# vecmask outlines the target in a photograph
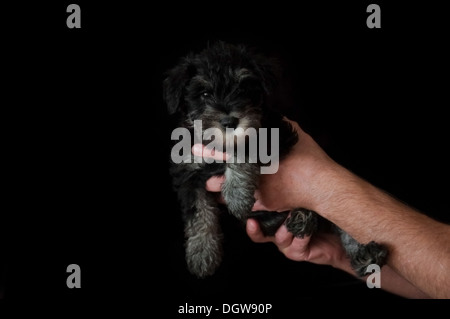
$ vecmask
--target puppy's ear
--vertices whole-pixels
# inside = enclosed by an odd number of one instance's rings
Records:
[[[180,110],[184,102],[183,96],[184,94],[185,88],[189,81],[195,73],[195,68],[190,58],[188,57],[182,60],[179,64],[172,69],[167,72],[166,77],[163,82],[163,97],[168,109],[169,114],[173,114]]]

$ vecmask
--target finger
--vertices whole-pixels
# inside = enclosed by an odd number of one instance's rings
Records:
[[[224,182],[225,177],[223,176],[214,176],[210,178],[209,178],[206,183],[206,190],[212,192],[220,192],[222,187],[222,185]]]
[[[260,200],[257,199],[254,204],[252,208],[252,211],[269,211],[269,209],[262,204]]]
[[[288,258],[299,261],[308,260],[309,260],[310,248],[310,242],[311,238],[310,236],[306,236],[302,238],[296,237],[294,237],[290,245],[280,249],[281,252],[285,254]]]
[[[255,202],[252,208],[252,211],[271,211],[271,209],[267,208],[261,201],[262,195],[261,197],[261,192],[258,190],[256,190],[254,194],[255,200]]]
[[[192,148],[192,153],[196,156],[210,158],[212,158],[216,160],[227,160],[229,157],[229,155],[223,152],[218,151],[214,149],[209,149],[204,146],[206,145],[200,144],[194,144]]]
[[[283,121],[284,120],[290,124],[299,135],[304,133],[302,129],[298,123],[287,118],[288,117],[283,117]]]
[[[273,241],[273,237],[266,237],[262,232],[257,221],[253,219],[249,219],[247,220],[246,229],[247,233],[251,240],[257,243],[261,243]]]
[[[285,249],[290,246],[294,238],[293,234],[288,231],[285,225],[282,225],[277,231],[275,234],[274,240],[273,241],[282,252]]]
[[[283,116],[283,120],[289,123],[295,128],[298,129],[296,128],[300,128],[299,124],[296,122],[292,120],[291,120],[285,116]]]
[[[311,236],[304,236],[303,238],[297,237],[294,238],[291,244],[291,249],[295,250],[296,251],[306,251],[309,247]]]

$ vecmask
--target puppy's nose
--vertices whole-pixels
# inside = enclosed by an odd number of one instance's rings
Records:
[[[225,128],[231,128],[235,129],[237,126],[239,122],[239,119],[235,117],[229,116],[227,116],[220,121],[221,125]]]

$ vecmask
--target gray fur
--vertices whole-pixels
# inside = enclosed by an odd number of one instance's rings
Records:
[[[201,189],[196,189],[196,202],[197,212],[194,218],[188,221],[185,226],[185,234],[187,238],[185,246],[186,254],[186,259],[189,270],[201,277],[212,275],[220,264],[222,259],[222,249],[221,244],[222,238],[222,234],[218,220],[219,216],[219,212],[216,206],[215,200],[212,195]]]
[[[260,168],[257,164],[249,163],[228,163],[225,173],[225,181],[222,187],[222,193],[230,213],[240,220],[245,220],[249,215],[255,202],[254,194],[258,186],[259,172]]]
[[[350,259],[352,267],[359,276],[363,276],[367,275],[367,267],[371,264],[376,264],[380,267],[385,264],[387,257],[387,250],[381,245],[373,241],[366,244],[362,244],[357,241],[347,233],[337,227],[344,248],[347,254]]]
[[[297,237],[302,238],[305,236],[309,236],[313,234],[317,229],[317,216],[315,212],[306,209],[300,208],[292,210],[288,218],[286,219],[285,224],[288,230],[292,233]]]

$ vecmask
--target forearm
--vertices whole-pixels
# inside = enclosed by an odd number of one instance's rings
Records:
[[[405,278],[430,296],[437,298],[450,298],[450,227],[450,226],[439,223],[409,207],[368,183],[337,164],[333,164],[314,173],[314,178],[309,181],[312,191],[315,195],[310,207],[343,229],[360,242],[365,243],[373,240],[387,246],[389,250],[388,265]]]
[[[397,295],[411,299],[426,299],[430,298],[429,296],[420,290],[393,270],[389,265],[385,265],[381,270],[380,277],[381,283],[380,288],[389,292],[393,293]]]
[[[391,293],[407,298],[412,299],[427,299],[430,297],[424,293],[401,276],[392,269],[389,265],[385,265],[385,266],[381,268],[380,279],[380,288]],[[368,276],[361,278],[357,275],[350,265],[350,261],[348,257],[343,257],[335,261],[334,267],[344,271],[355,277],[364,281],[367,281]]]

